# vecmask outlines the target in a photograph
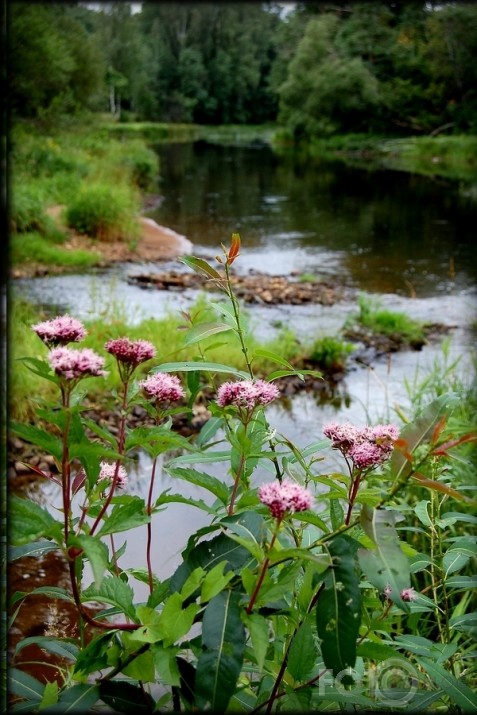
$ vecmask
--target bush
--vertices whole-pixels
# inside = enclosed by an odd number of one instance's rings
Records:
[[[135,192],[126,186],[112,186],[102,182],[84,185],[78,194],[67,207],[66,212],[67,224],[79,232],[101,240],[129,239],[136,238],[138,233],[138,225],[136,218],[139,211],[139,202]]]

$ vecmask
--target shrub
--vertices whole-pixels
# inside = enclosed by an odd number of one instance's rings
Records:
[[[101,240],[129,239],[137,237],[138,227],[136,219],[139,209],[139,203],[136,194],[128,186],[114,186],[101,182],[96,182],[82,187],[78,194],[67,206],[66,215],[68,225],[80,232]]]

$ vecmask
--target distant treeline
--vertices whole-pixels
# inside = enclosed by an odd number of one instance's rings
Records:
[[[130,3],[7,3],[7,99],[12,118],[49,119],[86,110],[110,112],[123,120],[209,124],[258,124],[280,122],[294,137],[327,136],[335,133],[362,132],[401,134],[477,133],[477,7],[476,3],[403,1],[360,3],[309,2],[287,5],[287,14],[278,3],[142,2],[141,11],[133,13]]]

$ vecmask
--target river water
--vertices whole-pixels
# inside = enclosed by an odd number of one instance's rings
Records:
[[[194,242],[194,254],[213,260],[235,231],[241,234],[242,252],[235,265],[240,272],[255,270],[276,274],[309,274],[343,283],[357,290],[375,295],[384,307],[405,312],[419,320],[451,325],[448,360],[459,358],[461,375],[470,379],[475,337],[475,320],[477,304],[477,253],[474,246],[477,208],[460,194],[458,185],[443,180],[372,168],[350,167],[338,162],[306,161],[287,154],[280,156],[264,145],[233,147],[198,142],[189,144],[172,144],[159,146],[162,204],[150,217]],[[418,383],[444,355],[440,344],[429,344],[420,351],[403,352],[377,361],[372,367],[353,365],[334,397],[325,402],[312,393],[303,393],[267,409],[270,424],[301,447],[321,438],[322,425],[330,420],[364,422],[396,419],[395,404],[405,409],[410,404],[406,384]],[[128,276],[146,271],[177,270],[182,265],[174,262],[166,264],[124,264],[95,273],[16,280],[12,288],[13,297],[23,296],[45,307],[52,315],[67,311],[81,319],[120,311],[132,322],[185,309],[197,298],[197,290],[177,293],[144,290],[127,282]],[[338,333],[347,317],[356,310],[356,303],[345,302],[330,306],[248,306],[254,331],[265,340],[285,325],[292,328],[301,340]],[[206,515],[190,506],[174,505],[154,519],[154,543],[159,545],[154,567],[160,578],[171,574],[189,534],[209,521]],[[129,555],[124,557],[124,568],[135,567],[143,558],[144,530],[128,533]],[[130,490],[146,497],[151,464],[142,457]],[[157,492],[168,488],[200,499],[204,495],[187,483],[174,484],[168,475],[160,470]],[[58,497],[49,485],[38,498],[50,504]],[[224,478],[224,465],[216,464],[210,472]]]

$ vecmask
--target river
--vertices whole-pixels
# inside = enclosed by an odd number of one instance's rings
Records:
[[[194,254],[213,260],[235,231],[241,234],[242,252],[235,265],[240,272],[255,270],[276,274],[306,274],[330,279],[378,297],[384,307],[408,313],[417,319],[451,325],[448,360],[459,358],[462,376],[471,375],[477,301],[477,253],[475,249],[476,206],[462,198],[457,183],[378,169],[349,167],[342,163],[299,160],[290,153],[278,156],[267,145],[227,146],[198,143],[159,145],[162,204],[150,217],[185,236],[194,243]],[[303,393],[267,409],[271,425],[302,447],[322,437],[321,428],[329,419],[359,423],[395,419],[394,405],[407,409],[409,402],[406,383],[419,382],[444,357],[440,344],[429,344],[420,351],[403,352],[377,361],[372,367],[354,365],[333,398],[324,403],[313,393]],[[67,311],[82,319],[120,309],[131,322],[187,308],[198,296],[195,290],[173,293],[145,290],[127,282],[128,275],[181,267],[176,261],[170,264],[123,264],[86,274],[54,276],[14,281],[12,296],[24,296],[46,308],[52,314]],[[284,326],[291,326],[301,340],[338,333],[346,317],[356,310],[356,303],[344,302],[331,306],[248,306],[255,332],[265,339]],[[186,505],[174,505],[154,520],[154,542],[159,545],[154,566],[160,578],[170,575],[189,534],[209,520],[203,513]],[[144,530],[128,534],[129,556],[124,556],[124,566],[133,568],[143,557]],[[131,491],[146,495],[150,464],[141,458]],[[50,484],[38,498],[51,504],[58,496]],[[157,491],[177,486],[161,471]],[[193,497],[204,496],[183,483],[180,491]],[[215,465],[214,473],[223,476],[221,465]]]

